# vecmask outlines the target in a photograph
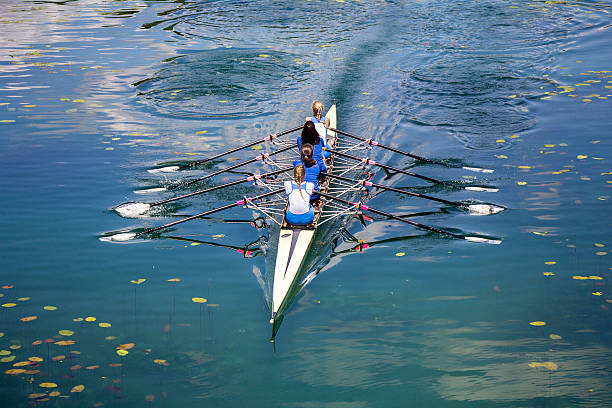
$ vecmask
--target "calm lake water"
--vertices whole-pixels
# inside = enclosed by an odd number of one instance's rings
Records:
[[[0,291],[0,406],[49,406],[72,407],[199,406],[232,407],[604,407],[612,401],[612,295],[607,287],[611,278],[612,126],[612,4],[608,1],[316,1],[6,1],[0,21],[1,242]],[[338,128],[414,153],[450,163],[494,169],[494,173],[479,173],[422,163],[382,150],[370,151],[375,160],[445,181],[494,187],[499,192],[476,192],[454,187],[439,187],[399,174],[377,173],[373,181],[457,201],[484,201],[507,208],[499,214],[478,217],[432,201],[384,192],[369,201],[370,206],[460,234],[479,234],[501,239],[501,245],[471,243],[376,217],[365,229],[355,217],[345,230],[370,246],[366,251],[354,251],[355,242],[338,240],[320,273],[293,302],[272,346],[268,302],[270,285],[265,256],[244,257],[237,249],[266,243],[266,230],[249,226],[256,212],[239,208],[185,224],[135,243],[108,243],[98,239],[111,232],[142,230],[223,205],[255,191],[248,185],[188,199],[144,218],[122,218],[111,209],[124,201],[156,201],[198,189],[140,195],[135,190],[172,186],[258,154],[249,148],[201,168],[171,173],[150,172],[165,163],[203,158],[303,123],[313,98],[338,106]],[[240,174],[223,174],[196,186],[202,188],[238,179]]]

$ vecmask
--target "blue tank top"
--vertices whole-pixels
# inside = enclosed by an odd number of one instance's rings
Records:
[[[301,160],[295,160],[293,164],[295,167],[299,165],[303,165],[305,169],[305,173],[304,182],[309,182],[313,183],[315,187],[315,191],[319,191],[319,186],[318,179],[321,172],[328,172],[324,161],[315,160],[318,162],[314,165],[308,168]]]
[[[319,138],[319,143],[313,146],[313,158],[318,161],[323,161],[324,156],[326,158],[330,156],[331,154],[330,152],[324,151],[321,149],[324,147],[329,148],[329,146],[324,144],[323,138]],[[301,137],[300,135],[297,139],[298,150],[301,151],[302,143]]]

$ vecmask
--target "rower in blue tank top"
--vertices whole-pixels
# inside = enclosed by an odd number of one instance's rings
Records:
[[[294,168],[301,165],[304,166],[305,174],[304,181],[309,182],[314,184],[314,190],[311,197],[311,201],[317,200],[320,196],[315,192],[320,191],[319,182],[320,174],[328,172],[326,166],[323,160],[319,161],[313,158],[313,146],[305,143],[301,148],[301,160],[294,160]]]
[[[330,119],[322,117],[322,113],[324,108],[323,102],[316,100],[312,102],[312,108],[313,116],[306,118],[306,121],[313,121],[315,128],[323,140],[325,146],[328,144],[327,139],[327,130],[330,125]]]
[[[304,125],[301,134],[297,139],[298,148],[301,151],[302,144],[309,144],[313,146],[313,158],[319,161],[323,161],[323,157],[324,158],[330,157],[331,153],[327,151],[323,151],[323,147],[329,148],[329,147],[320,136],[315,127],[314,123],[311,121],[307,121]]]
[[[314,219],[314,210],[310,203],[311,195],[314,189],[314,184],[310,182],[305,182],[305,169],[303,165],[299,165],[294,168],[294,181],[285,181],[284,184],[286,193],[288,196],[288,207],[285,216],[285,220],[289,223],[295,225],[309,225]]]

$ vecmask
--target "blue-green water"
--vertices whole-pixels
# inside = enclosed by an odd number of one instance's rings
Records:
[[[1,232],[0,397],[1,406],[124,406],[453,407],[604,407],[612,398],[610,374],[611,357],[610,264],[612,45],[609,2],[473,1],[464,2],[354,1],[241,2],[137,1],[8,1],[0,21]],[[240,209],[181,225],[154,238],[126,245],[99,241],[104,233],[150,227],[225,204],[253,190],[246,186],[170,206],[156,218],[124,219],[110,209],[121,202],[169,198],[170,192],[139,197],[133,190],[170,185],[206,173],[206,168],[165,174],[147,172],[163,162],[205,157],[300,124],[314,98],[338,105],[339,128],[427,157],[495,169],[491,175],[423,164],[383,151],[372,150],[374,159],[442,180],[491,185],[500,190],[493,194],[434,186],[399,175],[376,174],[375,181],[455,200],[483,200],[508,208],[498,215],[477,217],[428,201],[384,192],[369,202],[370,206],[398,214],[419,213],[413,220],[452,231],[500,237],[501,245],[476,244],[417,230],[407,225],[379,219],[364,229],[356,219],[348,224],[348,231],[371,245],[364,253],[351,250],[355,243],[340,243],[324,268],[294,302],[278,334],[275,352],[271,344],[268,307],[263,256],[244,258],[235,249],[201,244],[192,240],[242,247],[266,233],[230,220],[252,220],[253,211]],[[116,354],[118,344],[135,343],[124,357]],[[236,179],[237,175],[218,176],[205,187]],[[244,160],[256,153],[249,150],[231,155]],[[234,163],[230,160],[213,164],[208,171]],[[34,356],[44,360],[16,366]],[[194,296],[208,299],[201,308]]]

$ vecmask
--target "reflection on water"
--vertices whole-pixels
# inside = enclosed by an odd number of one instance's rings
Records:
[[[611,276],[609,231],[610,171],[609,113],[611,93],[609,3],[527,1],[476,3],[381,1],[312,1],[293,3],[273,1],[11,1],[5,2],[0,41],[0,99],[2,231],[0,289],[0,400],[3,406],[187,406],[191,404],[234,405],[349,406],[604,406],[609,399]],[[338,104],[340,128],[422,156],[496,169],[490,175],[443,168],[372,149],[372,159],[456,184],[434,186],[380,170],[371,181],[459,201],[498,203],[508,209],[492,217],[475,217],[433,202],[391,193],[378,193],[370,205],[440,228],[503,237],[504,245],[483,247],[381,220],[351,219],[335,239],[324,239],[310,260],[317,279],[307,276],[278,334],[275,354],[269,340],[266,262],[274,244],[251,211],[198,220],[136,244],[110,245],[96,239],[104,230],[124,231],[151,227],[224,204],[253,190],[247,185],[166,206],[142,219],[122,219],[109,209],[122,202],[135,200],[134,190],[151,190],[137,199],[154,202],[171,197],[175,185],[252,157],[256,150],[243,151],[202,167],[186,168],[192,161],[302,123],[314,98]],[[204,188],[236,180],[244,174],[226,174],[201,184]],[[464,190],[467,184],[495,186],[496,193]],[[184,166],[174,172],[154,171],[171,165]]]

